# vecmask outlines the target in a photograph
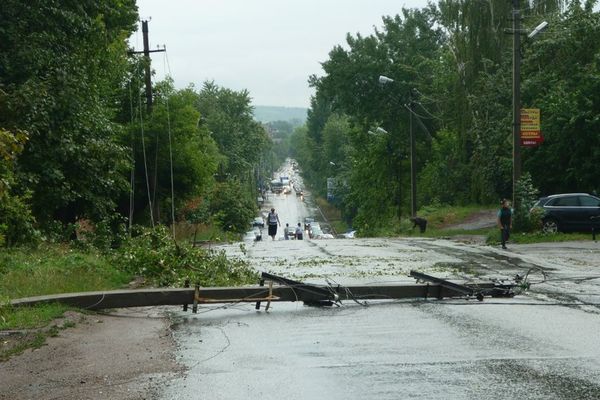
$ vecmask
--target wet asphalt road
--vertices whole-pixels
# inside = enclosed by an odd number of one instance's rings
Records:
[[[486,299],[482,302],[465,299],[397,301],[391,300],[371,301],[364,305],[346,301],[338,307],[314,308],[297,303],[274,303],[269,311],[255,310],[253,304],[240,304],[226,307],[202,306],[197,315],[180,313],[175,316],[174,333],[180,348],[178,359],[190,369],[185,377],[171,382],[164,390],[163,399],[195,398],[200,399],[572,399],[600,399],[600,242],[518,246],[511,246],[509,251],[441,240],[417,239],[350,239],[260,242],[247,241],[243,252],[237,244],[224,247],[229,253],[248,259],[257,269],[309,282],[348,284],[414,282],[407,275],[412,268],[437,276],[458,279],[501,279],[529,273],[531,288],[510,299]],[[314,212],[296,197],[280,195],[269,199],[279,212],[282,222],[297,220]]]

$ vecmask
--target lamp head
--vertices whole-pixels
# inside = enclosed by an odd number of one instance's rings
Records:
[[[528,36],[530,39],[534,37],[548,27],[548,22],[546,21],[544,21],[537,26],[534,29]]]
[[[379,77],[379,83],[383,85],[384,84],[386,84],[394,82],[394,80],[388,77],[381,75]]]
[[[382,127],[378,127],[374,130],[370,130],[369,129],[368,134],[375,136],[383,135],[384,134],[388,134],[388,132],[384,129]]]

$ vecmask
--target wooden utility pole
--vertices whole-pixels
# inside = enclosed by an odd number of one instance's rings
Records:
[[[150,50],[149,45],[149,36],[148,20],[142,21],[143,45],[143,51],[133,51],[129,54],[144,54],[145,64],[145,82],[146,104],[148,113],[151,113],[152,109],[153,101],[152,89],[151,72],[151,64],[150,53],[161,52],[167,51],[163,48],[163,49]]]
[[[148,20],[142,21],[143,45],[143,51],[130,51],[129,54],[144,54],[145,74],[145,89],[147,113],[151,115],[153,103],[151,72],[151,62],[150,53],[161,52],[167,51],[163,46],[163,49],[150,50],[149,45],[149,37]],[[148,198],[150,209],[150,215],[153,227],[154,225],[154,213],[153,206],[157,210],[159,209],[158,205],[154,204],[150,196],[150,187],[148,178],[146,176],[148,193]],[[154,194],[156,194],[156,167],[154,173]],[[158,156],[158,147],[156,150],[156,156]],[[130,221],[132,217],[130,214]]]

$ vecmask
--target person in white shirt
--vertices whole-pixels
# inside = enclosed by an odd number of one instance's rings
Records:
[[[269,213],[267,218],[268,226],[268,233],[272,238],[272,240],[275,240],[275,238],[277,231],[278,226],[281,226],[281,224],[277,213],[276,213],[274,208],[272,208],[270,213]]]
[[[295,231],[295,235],[297,240],[302,240],[303,238],[303,231],[301,225],[301,223],[298,223],[298,224]]]

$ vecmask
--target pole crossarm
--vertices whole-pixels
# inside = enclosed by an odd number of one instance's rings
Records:
[[[128,51],[127,53],[131,55],[134,54],[142,54],[151,53],[164,52],[166,51],[166,47],[162,48],[164,49],[149,50],[147,51],[141,50],[143,51]]]

